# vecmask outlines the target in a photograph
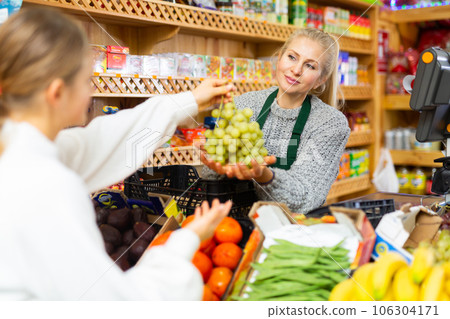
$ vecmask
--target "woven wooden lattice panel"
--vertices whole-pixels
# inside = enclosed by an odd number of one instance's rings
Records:
[[[146,22],[174,25],[190,29],[194,29],[218,32],[239,36],[251,36],[256,38],[282,42],[295,30],[295,26],[273,23],[269,23],[217,11],[209,10],[191,6],[177,4],[155,0],[23,0],[26,2],[53,5],[74,10],[86,11],[92,13],[115,16],[125,18],[139,20],[144,23]]]
[[[156,167],[170,165],[202,165],[200,158],[200,150],[192,146],[184,146],[186,147],[162,148],[158,149],[154,152],[153,157],[149,158],[147,162],[144,165],[144,167]]]
[[[101,74],[92,76],[92,85],[94,89],[93,97],[124,95],[125,96],[148,97],[157,94],[168,94],[184,92],[195,89],[201,82],[201,78],[192,78],[176,77],[172,78],[154,77],[140,77],[132,75]],[[274,85],[272,82],[259,82],[233,81],[237,89],[236,95],[251,91],[266,89]]]

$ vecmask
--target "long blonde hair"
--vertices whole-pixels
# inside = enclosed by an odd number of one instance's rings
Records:
[[[30,107],[30,102],[36,94],[47,88],[53,80],[60,78],[70,85],[81,68],[89,48],[89,43],[84,33],[74,20],[63,15],[54,9],[42,8],[31,8],[22,10],[7,20],[0,28],[0,126],[11,110]],[[0,141],[0,155],[2,147]]]
[[[338,68],[339,44],[335,37],[321,30],[310,28],[303,28],[295,31],[277,52],[278,58],[282,56],[293,40],[302,37],[309,39],[318,43],[324,49],[324,63],[321,67],[322,71],[321,78],[326,78],[327,80],[320,86],[316,89],[312,90],[310,93],[321,97],[322,101],[338,109],[341,109],[341,103],[338,104],[337,95],[339,87],[338,82]]]

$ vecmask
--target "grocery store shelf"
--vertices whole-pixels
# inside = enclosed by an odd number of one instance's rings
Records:
[[[440,167],[443,165],[440,163],[434,163],[434,160],[444,156],[441,151],[429,151],[407,150],[390,150],[390,152],[394,165],[414,166],[435,167]]]
[[[348,141],[346,145],[347,148],[351,147],[355,147],[367,145],[371,144],[373,141],[372,132],[369,130],[370,131],[353,132],[352,131],[350,135]]]
[[[348,8],[352,8],[352,9],[356,8],[361,9],[367,9],[374,5],[374,4],[370,3],[371,2],[379,3],[379,1],[373,0],[374,1],[365,0],[331,0],[333,1],[327,0],[313,0],[309,2],[311,2],[315,4],[327,5],[331,5],[339,7]]]
[[[367,85],[363,86],[359,86],[341,86],[342,93],[346,101],[347,100],[365,100],[372,99],[373,97],[373,91],[371,86]]]
[[[371,186],[370,178],[369,175],[357,176],[359,177],[348,178],[341,180],[335,182],[332,186],[329,192],[327,197],[327,201],[342,196],[348,195],[369,189]]]
[[[94,89],[93,97],[129,97],[144,98],[151,97],[158,94],[168,94],[184,92],[195,89],[203,80],[202,78],[174,77],[163,77],[151,76],[153,77],[134,75],[108,74],[94,74],[90,80]],[[250,91],[266,89],[274,85],[274,82],[235,80],[233,82],[237,89],[237,95]]]
[[[408,23],[430,21],[442,20],[446,20],[450,18],[450,5],[439,6],[422,8],[413,9],[397,10],[394,11],[390,10],[385,10],[381,11],[380,18],[390,21],[394,23]]]
[[[203,79],[201,78],[177,77],[166,77],[112,74],[101,74],[95,73],[91,79],[94,90],[93,97],[126,97],[147,98],[159,94],[167,94],[184,92],[193,89],[199,85]],[[266,89],[276,84],[271,81],[260,81],[232,80],[237,89],[236,95],[242,94],[246,92]],[[368,99],[368,90],[371,94],[371,87],[343,86],[342,91],[346,100],[351,99]]]
[[[97,21],[115,24],[121,24],[133,26],[170,25],[179,28],[179,33],[191,34],[202,36],[225,38],[250,42],[275,42],[281,45],[297,27],[290,25],[267,22],[201,8],[155,0],[98,0],[94,1],[86,0],[24,0],[25,5],[43,5],[60,8],[73,15],[92,18]],[[364,40],[347,37],[340,37],[339,42],[342,50],[354,53],[369,54],[374,54],[372,40]]]
[[[410,95],[386,95],[384,102],[384,109],[387,110],[411,110],[411,109],[409,105],[410,99]]]

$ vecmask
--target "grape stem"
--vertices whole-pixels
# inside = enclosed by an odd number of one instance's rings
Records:
[[[215,123],[215,126],[218,127],[218,123],[221,117],[221,114],[223,106],[224,97],[222,94],[221,101],[219,108],[219,115]]]

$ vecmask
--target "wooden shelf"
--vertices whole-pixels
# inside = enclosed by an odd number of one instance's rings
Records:
[[[244,40],[248,42],[273,42],[282,44],[297,27],[290,25],[285,25],[277,23],[271,23],[206,9],[154,0],[118,0],[114,1],[106,0],[24,0],[25,5],[43,5],[60,8],[73,15],[93,19],[112,24],[123,24],[133,26],[171,26],[179,28],[173,35],[178,32],[200,36],[226,38],[237,40]],[[364,40],[347,37],[340,37],[339,42],[342,50],[356,53],[373,55],[375,51],[371,40]]]
[[[385,10],[381,11],[380,17],[385,20],[390,21],[394,23],[409,23],[431,21],[442,20],[446,20],[450,18],[450,5],[440,6],[423,8],[400,10]]]
[[[394,163],[394,165],[414,166],[435,167],[440,167],[443,165],[440,163],[434,163],[434,160],[444,156],[441,151],[429,151],[407,150],[389,150]]]
[[[153,76],[153,77],[133,75],[107,74],[94,74],[91,79],[94,90],[93,97],[126,97],[147,98],[159,94],[170,94],[183,92],[195,89],[200,84],[203,79],[199,78],[175,77],[161,77]],[[250,91],[265,89],[275,85],[273,82],[236,80],[232,81],[237,88],[237,95]]]
[[[333,1],[327,0],[310,0],[311,3],[316,4],[333,6],[338,7],[356,9],[354,8],[361,9],[367,9],[375,5],[366,1],[358,0],[331,0]],[[376,6],[377,1],[374,0]]]
[[[151,76],[153,77],[134,75],[108,74],[94,74],[91,79],[94,90],[93,97],[126,97],[147,98],[159,94],[167,94],[184,92],[193,89],[199,85],[203,79],[199,78],[175,77],[163,77]],[[232,81],[237,88],[236,94],[239,95],[251,91],[266,89],[277,84],[270,81],[257,81],[235,80]],[[346,100],[356,99],[358,100],[369,99],[369,93],[372,94],[371,87],[343,86],[342,91]]]
[[[346,145],[346,148],[362,146],[371,144],[373,141],[372,131],[362,131],[360,132],[351,132],[350,136]]]
[[[384,101],[384,106],[383,106],[385,110],[408,110],[412,111],[412,110],[409,105],[410,99],[410,95],[386,95]]]
[[[371,86],[341,86],[342,93],[346,101],[347,100],[365,100],[372,99],[373,97],[373,91]]]
[[[336,181],[332,186],[329,192],[327,197],[327,201],[332,199],[351,194],[366,190],[370,188],[372,184],[371,184],[369,175],[367,174],[365,175],[351,178],[347,178],[342,180]]]

